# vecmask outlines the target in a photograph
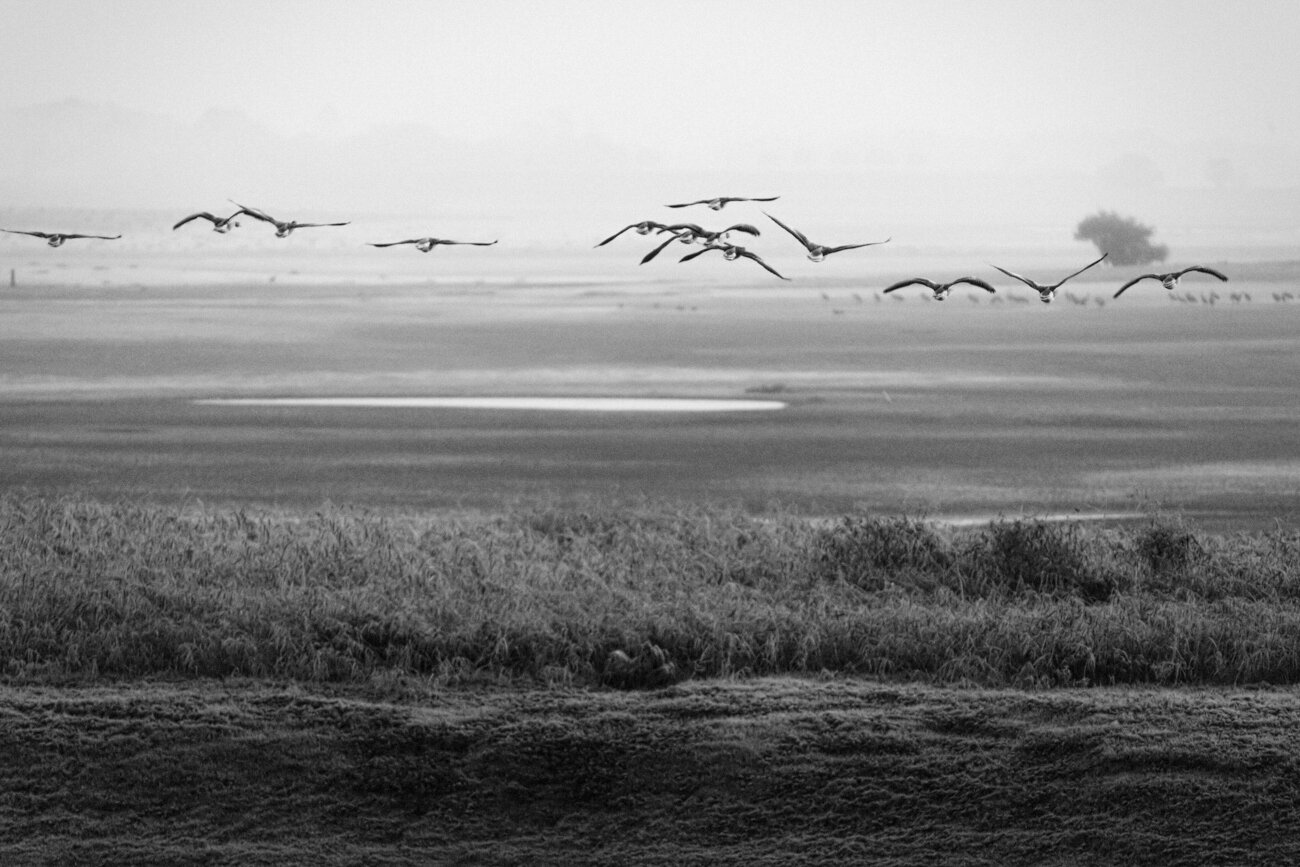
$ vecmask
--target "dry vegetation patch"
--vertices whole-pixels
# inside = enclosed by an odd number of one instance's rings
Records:
[[[535,510],[484,516],[386,515],[333,507],[309,513],[178,508],[10,495],[0,500],[0,665],[14,684],[140,677],[272,677],[314,682],[372,683],[411,678],[441,685],[509,681],[636,688],[716,676],[841,673],[933,682],[1021,685],[1294,683],[1300,676],[1300,536],[1282,529],[1261,535],[1207,536],[1164,517],[1126,531],[1029,520],[999,521],[983,528],[953,532],[916,519],[852,515],[826,523],[794,516],[756,517],[725,507]]]

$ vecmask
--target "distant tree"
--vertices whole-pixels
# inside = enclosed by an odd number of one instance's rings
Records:
[[[1152,245],[1149,240],[1155,229],[1144,225],[1131,218],[1123,217],[1114,212],[1101,211],[1082,220],[1076,229],[1075,240],[1091,240],[1101,253],[1108,254],[1108,262],[1113,265],[1140,265],[1164,260],[1169,252],[1166,245]]]

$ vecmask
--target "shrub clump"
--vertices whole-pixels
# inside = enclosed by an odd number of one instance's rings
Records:
[[[1135,539],[1134,548],[1140,559],[1153,576],[1163,577],[1174,576],[1185,571],[1204,557],[1204,550],[1193,534],[1178,526],[1160,522],[1150,525],[1138,533]]]
[[[929,525],[919,520],[906,517],[886,518],[847,516],[818,533],[813,546],[818,570],[827,579],[844,581],[865,590],[883,590],[887,582],[898,582],[900,578],[941,577],[951,566],[954,558],[951,548]]]
[[[1088,549],[1077,525],[1034,521],[996,521],[973,540],[974,544],[968,552],[967,576],[976,588],[999,588],[1013,592],[1028,590],[1044,593],[1074,595],[1087,602],[1101,602],[1110,599],[1119,588],[1119,577]]]

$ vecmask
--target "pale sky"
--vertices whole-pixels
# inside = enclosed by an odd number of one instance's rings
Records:
[[[451,141],[445,156],[480,151],[476,172],[565,176],[563,184],[539,178],[536,195],[553,197],[585,170],[611,192],[628,173],[653,170],[667,197],[770,193],[699,188],[709,178],[819,176],[815,189],[834,191],[836,173],[857,172],[864,178],[928,177],[936,191],[948,184],[1020,195],[1008,178],[1039,187],[1053,177],[1073,191],[1061,207],[1076,207],[1090,196],[1093,181],[1123,194],[1144,186],[1279,188],[1300,185],[1300,55],[1290,44],[1300,30],[1300,4],[1287,0],[1238,3],[1143,0],[872,2],[608,2],[407,2],[403,0],[225,0],[219,3],[170,0],[5,0],[0,40],[0,113],[71,99],[148,114],[164,121],[139,148],[157,168],[155,197],[185,193],[167,154],[184,157],[203,196],[246,183],[301,201],[283,160],[296,159],[305,189],[333,182],[350,202],[399,195],[402,178],[352,160],[424,162],[430,136]],[[28,203],[46,188],[50,202],[71,204],[93,174],[41,172],[48,141],[0,153],[0,193]],[[238,161],[224,164],[192,139],[238,121],[263,127],[257,149],[229,140]],[[118,160],[123,183],[104,187],[133,205],[153,204],[139,182],[145,167]],[[317,152],[271,155],[270,150],[350,140],[349,158],[335,154],[312,171]],[[69,150],[66,163],[92,159]]]

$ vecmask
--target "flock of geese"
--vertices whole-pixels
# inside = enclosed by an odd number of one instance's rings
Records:
[[[689,244],[700,243],[704,248],[680,257],[679,262],[687,262],[711,251],[720,251],[726,260],[750,259],[780,279],[789,280],[753,252],[728,240],[735,232],[758,238],[761,230],[749,223],[736,223],[712,232],[692,223],[665,224],[651,219],[627,225],[595,246],[604,246],[631,229],[640,235],[669,234],[668,238],[641,258],[641,265],[649,262],[674,241]],[[993,295],[997,289],[985,280],[972,276],[964,276],[945,282],[940,282],[924,277],[915,277],[894,283],[883,290],[886,295],[908,286],[919,285],[931,290],[933,300],[944,301],[957,285],[971,285]],[[802,232],[763,210],[764,215],[802,245],[810,261],[821,262],[834,253],[888,243],[891,239],[831,246],[813,242]],[[1052,303],[1059,289],[1068,281],[1105,260],[1108,254],[1100,257],[1055,283],[1043,283],[996,265],[990,266],[1036,291],[1042,303]],[[1228,277],[1215,269],[1197,265],[1173,272],[1144,274],[1129,280],[1112,297],[1117,298],[1134,285],[1146,279],[1158,280],[1168,291],[1175,289],[1184,275],[1191,272],[1204,273],[1226,282]],[[703,204],[716,211],[733,202],[772,202],[780,197],[721,197],[667,205],[671,209]]]
[[[351,221],[318,223],[279,220],[261,209],[242,205],[232,201],[239,209],[226,217],[219,217],[208,211],[197,212],[183,218],[172,226],[173,231],[196,220],[205,220],[212,224],[212,230],[220,234],[224,234],[241,225],[236,218],[246,215],[258,221],[268,223],[274,227],[276,237],[285,238],[297,229],[325,227],[349,226]],[[428,252],[438,245],[463,245],[490,246],[496,244],[496,240],[488,242],[469,242],[430,237],[424,237],[397,241],[370,243],[369,246],[386,247],[410,244],[421,252]],[[59,247],[67,240],[83,238],[95,238],[115,241],[123,236],[89,235],[1,229],[5,232],[29,235],[44,239],[52,247]]]
[[[597,248],[607,245],[628,231],[644,236],[667,234],[667,238],[643,256],[639,264],[650,262],[675,241],[685,245],[699,244],[701,248],[682,256],[678,262],[687,262],[716,250],[727,261],[750,260],[780,279],[789,281],[756,253],[730,240],[739,233],[754,238],[761,236],[761,230],[750,223],[734,223],[722,229],[709,230],[693,222],[665,223],[654,220],[645,220],[628,225],[596,244]],[[297,229],[346,226],[351,221],[318,223],[279,220],[261,209],[243,205],[231,199],[237,210],[224,218],[204,210],[187,216],[172,225],[174,231],[196,220],[208,221],[216,233],[224,234],[239,226],[238,217],[246,216],[274,227],[276,237],[286,238]],[[814,243],[805,234],[763,210],[764,215],[800,244],[812,262],[817,263],[836,253],[884,244],[893,239],[836,245]],[[887,294],[914,285],[930,289],[933,300],[944,301],[956,286],[968,285],[992,294],[996,293],[995,286],[976,276],[962,276],[944,283],[919,276],[897,282],[882,290]],[[1195,264],[1177,271],[1143,274],[1129,280],[1116,291],[1113,298],[1118,298],[1135,285],[1146,280],[1156,280],[1168,291],[1174,290],[1183,276],[1193,272],[1206,274],[1226,283],[1228,277],[1215,269]],[[1042,283],[997,265],[990,266],[1036,291],[1042,303],[1050,303],[1065,283],[1105,260],[1109,254],[1103,255],[1054,283]],[[426,254],[439,245],[493,246],[499,241],[460,241],[434,237],[421,237],[389,242],[371,242],[366,245],[380,248],[411,245]],[[774,202],[780,196],[760,197],[719,196],[713,198],[665,205],[672,210],[703,205],[715,212],[735,202]],[[122,235],[95,235],[2,229],[6,233],[29,235],[45,240],[50,247],[58,247],[72,239],[118,240]]]

